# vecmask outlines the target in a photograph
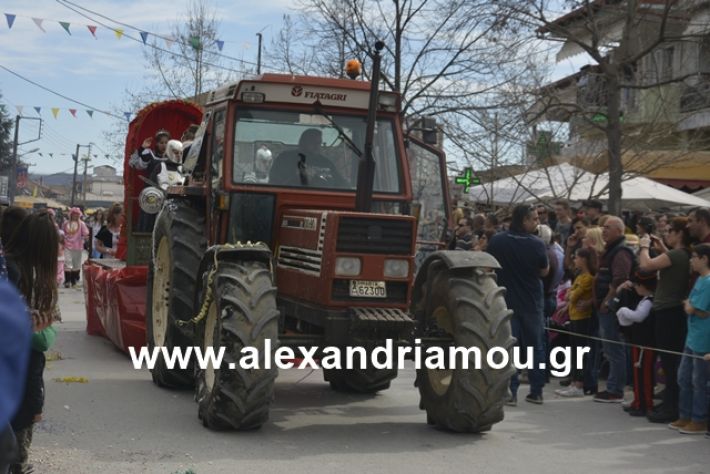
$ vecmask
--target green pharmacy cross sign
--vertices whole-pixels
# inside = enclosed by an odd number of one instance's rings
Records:
[[[468,193],[470,187],[473,186],[480,185],[481,181],[480,177],[474,175],[471,167],[466,167],[462,175],[455,178],[455,183],[459,184],[464,186],[464,193]]]

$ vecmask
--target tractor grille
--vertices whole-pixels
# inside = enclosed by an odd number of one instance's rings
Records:
[[[337,245],[336,249],[340,252],[410,255],[412,242],[412,222],[403,220],[393,220],[351,217],[342,217],[339,224]]]
[[[350,296],[349,291],[349,280],[337,279],[333,281],[332,296],[333,300],[342,301],[359,301],[378,302],[396,304],[407,304],[407,295],[409,284],[406,282],[398,282],[388,281],[384,284],[386,285],[387,298],[358,297]]]

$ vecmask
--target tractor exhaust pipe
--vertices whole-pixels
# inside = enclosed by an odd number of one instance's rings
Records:
[[[378,40],[375,44],[375,53],[373,57],[373,64],[366,131],[364,153],[359,162],[356,195],[356,210],[360,212],[371,212],[375,167],[373,152],[374,134],[377,116],[378,96],[380,77],[380,69],[381,57],[380,52],[384,47],[384,43]]]

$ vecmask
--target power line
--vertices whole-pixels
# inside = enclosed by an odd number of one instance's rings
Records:
[[[0,68],[13,75],[25,81],[50,93],[76,104],[81,105],[81,106],[115,118],[121,119],[125,119],[125,117],[122,117],[107,111],[102,110],[79,101],[71,98],[65,95],[40,84],[0,64]]]
[[[144,43],[143,40],[124,33],[123,36],[129,39],[157,50],[186,60],[216,68],[240,74],[244,74],[245,70],[239,70],[190,57],[183,54],[174,52],[160,47],[154,44]],[[55,0],[60,4],[85,18],[90,20],[108,29],[115,31],[117,31],[112,27],[87,15],[79,10],[67,4],[63,3],[59,0]]]
[[[81,13],[71,8],[70,5],[79,9],[97,16],[111,22],[139,32],[146,33],[161,39],[169,41],[174,41],[185,46],[189,46],[192,47],[192,45],[179,40],[151,32],[117,20],[98,12],[82,6],[74,2],[67,0],[54,0],[67,8],[71,9],[77,13],[81,14]],[[218,52],[211,52],[209,53],[220,57],[245,64],[256,66],[258,65],[257,63],[237,58]],[[82,14],[82,16],[92,21],[96,20]]]

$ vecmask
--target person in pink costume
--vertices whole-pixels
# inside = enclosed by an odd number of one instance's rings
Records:
[[[80,275],[84,244],[90,234],[89,230],[85,223],[81,220],[82,213],[79,208],[73,207],[70,211],[70,218],[64,223],[63,230],[64,234],[65,272],[65,287],[75,287],[80,279]]]

